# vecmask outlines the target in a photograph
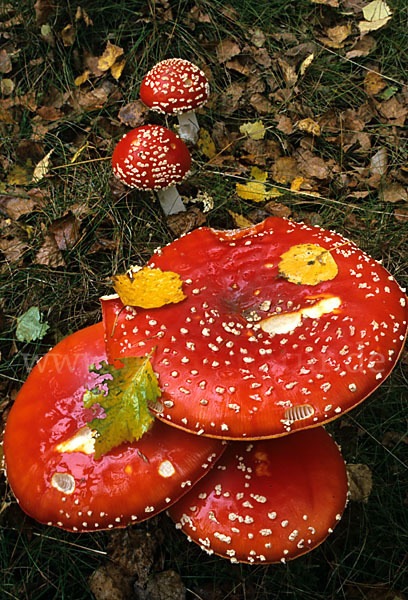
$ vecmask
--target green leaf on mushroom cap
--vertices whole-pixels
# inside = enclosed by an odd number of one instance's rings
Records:
[[[99,458],[113,448],[124,442],[132,442],[141,438],[152,426],[154,419],[148,408],[148,403],[155,402],[161,394],[159,386],[148,357],[131,357],[123,359],[124,366],[119,369],[103,361],[100,369],[92,365],[90,371],[103,375],[111,375],[112,379],[104,381],[108,388],[108,392],[99,386],[85,392],[83,400],[86,409],[98,403],[104,410],[105,418],[95,418],[89,423],[89,427],[97,432],[95,443],[95,459]]]

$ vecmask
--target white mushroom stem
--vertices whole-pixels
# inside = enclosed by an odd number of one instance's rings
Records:
[[[195,144],[197,142],[200,128],[194,111],[187,112],[178,114],[178,118],[179,126],[178,133],[181,139],[188,142]]]
[[[175,185],[173,185],[166,188],[158,190],[158,197],[162,208],[165,215],[169,215],[178,213],[186,210],[185,206]]]

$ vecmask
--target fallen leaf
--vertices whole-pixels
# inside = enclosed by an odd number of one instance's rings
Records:
[[[406,188],[399,183],[395,182],[393,183],[387,184],[383,187],[382,194],[382,198],[385,202],[389,202],[393,203],[398,202],[408,202],[408,192]]]
[[[261,29],[257,28],[251,32],[251,43],[257,47],[257,48],[261,48],[265,43],[266,40],[265,35]]]
[[[280,57],[278,59],[278,63],[282,71],[283,76],[286,83],[288,87],[293,87],[297,81],[297,74],[294,66],[284,59]]]
[[[0,73],[6,74],[12,71],[12,65],[11,60],[6,50],[2,49],[1,51],[0,49]]]
[[[50,15],[54,14],[56,8],[55,4],[53,0],[37,0],[34,5],[36,21],[37,25],[42,25],[46,23]]]
[[[281,255],[281,259],[278,265],[279,272],[279,276],[295,284],[310,285],[314,286],[324,281],[328,281],[334,279],[338,273],[338,268],[336,263],[329,250],[314,244],[307,243],[292,246],[288,251]]]
[[[34,260],[35,263],[45,265],[54,268],[62,267],[66,265],[53,235],[49,234],[46,234],[43,243],[37,253]]]
[[[43,119],[49,121],[55,121],[61,119],[64,115],[64,113],[59,109],[52,106],[42,106],[37,110],[37,114]]]
[[[312,2],[317,4],[321,4],[327,6],[333,7],[335,8],[339,7],[339,0],[309,0]]]
[[[17,220],[21,216],[25,214],[31,213],[34,208],[36,204],[34,200],[30,198],[20,197],[13,197],[4,195],[0,193],[0,205],[1,209],[5,211],[8,216],[12,219]]]
[[[267,212],[274,216],[288,218],[292,213],[291,209],[287,206],[281,203],[274,201],[270,201],[263,207]]]
[[[329,175],[329,170],[324,160],[319,157],[315,155],[309,150],[300,150],[297,155],[297,160],[298,166],[301,172],[309,177],[313,178],[322,179],[326,179]]]
[[[14,90],[15,86],[15,85],[14,81],[8,78],[3,78],[0,83],[0,93],[5,96],[8,96],[12,94]]]
[[[50,327],[47,322],[42,322],[40,312],[38,306],[32,306],[21,316],[17,318],[16,337],[18,341],[25,342],[30,342],[38,339],[42,339]]]
[[[245,86],[240,82],[235,82],[228,86],[225,90],[220,96],[220,109],[221,113],[225,115],[229,115],[233,113],[239,106],[240,100],[244,93]]]
[[[241,125],[239,129],[242,134],[246,135],[253,140],[260,140],[264,138],[265,134],[265,129],[264,125],[262,121],[259,120],[254,122],[248,122]]]
[[[103,72],[107,71],[113,66],[117,59],[119,57],[123,54],[124,50],[120,47],[113,44],[108,40],[106,48],[103,54],[98,60],[98,69]]]
[[[315,136],[319,136],[321,132],[320,126],[317,122],[310,118],[305,118],[298,122],[297,126],[301,131],[305,131]]]
[[[92,430],[96,430],[94,459],[96,460],[125,441],[130,443],[141,438],[153,425],[154,419],[148,408],[148,402],[155,403],[161,394],[156,375],[154,373],[150,362],[149,357],[128,357],[120,359],[124,366],[118,369],[103,360],[99,369],[94,365],[90,366],[89,370],[100,375],[110,375],[112,379],[106,379],[103,383],[108,389],[108,394],[103,387],[96,387],[85,392],[83,399],[84,406],[89,409],[98,403],[104,410],[105,414],[104,418],[95,418],[87,424]]]
[[[385,446],[392,447],[400,443],[408,444],[408,438],[405,433],[394,431],[387,431],[383,436],[381,440],[381,443],[385,445]]]
[[[49,228],[49,233],[53,235],[57,245],[60,250],[64,250],[71,249],[75,245],[79,238],[79,234],[80,222],[71,212],[54,221]]]
[[[25,252],[28,248],[28,244],[21,240],[16,237],[10,236],[4,236],[4,233],[0,239],[0,249],[4,254],[7,261],[12,262],[18,262],[22,257]]]
[[[259,93],[254,93],[256,94],[252,94],[249,100],[249,104],[255,109],[257,113],[263,115],[270,114],[273,108],[272,104],[265,96]]]
[[[388,160],[387,151],[386,147],[383,146],[373,155],[370,161],[370,175],[373,175],[381,177],[384,176],[387,170]]]
[[[233,59],[226,62],[225,65],[228,69],[236,71],[242,74],[242,75],[249,76],[251,72],[251,70],[249,66],[241,61],[239,57]]]
[[[28,185],[32,178],[32,170],[28,167],[23,167],[19,165],[14,165],[11,169],[7,175],[7,183],[11,185]]]
[[[77,87],[78,87],[87,81],[88,81],[91,71],[88,69],[87,69],[79,76],[75,78],[74,82]]]
[[[197,142],[197,146],[201,154],[205,156],[210,159],[216,155],[216,150],[215,145],[211,137],[209,131],[203,128],[200,128],[198,141]]]
[[[130,269],[125,275],[112,276],[113,286],[120,298],[123,304],[145,308],[157,308],[169,303],[179,303],[186,297],[182,290],[182,281],[177,273],[146,267],[136,267]]]
[[[304,181],[304,178],[302,177],[296,177],[292,182],[290,188],[291,191],[299,191]]]
[[[289,135],[293,133],[293,124],[291,119],[285,115],[281,114],[282,115],[277,115],[278,119],[279,119],[276,128],[280,131],[288,135]]]
[[[75,19],[76,23],[82,19],[85,23],[87,27],[93,25],[93,21],[92,20],[87,13],[85,9],[80,6],[78,6],[76,10]]]
[[[241,51],[239,45],[232,39],[227,38],[221,41],[218,45],[216,51],[217,57],[220,63],[224,63],[240,53]]]
[[[138,127],[144,123],[148,112],[148,108],[139,100],[126,105],[121,108],[118,114],[118,117],[121,123],[128,126],[133,128]]]
[[[167,216],[166,221],[167,225],[174,235],[178,237],[198,227],[202,226],[206,222],[206,218],[202,211],[197,207],[193,206],[186,211]],[[204,192],[202,192],[202,198],[199,197],[200,192],[195,200],[204,202],[204,213],[206,210],[206,204],[208,205],[209,209],[213,207],[213,199]],[[191,197],[189,200],[192,201]]]
[[[228,210],[228,212],[232,218],[235,227],[240,228],[245,228],[252,227],[254,223],[250,220],[243,216],[230,210]]]
[[[70,24],[69,24],[61,31],[61,35],[64,47],[69,47],[73,45],[75,41],[76,35],[76,31],[74,26]]]
[[[51,149],[45,157],[38,163],[34,169],[33,174],[32,181],[35,183],[39,182],[42,179],[48,174],[50,163],[50,158],[54,150],[55,149]]]
[[[346,53],[346,58],[352,59],[358,57],[363,57],[367,56],[376,49],[377,44],[375,39],[371,35],[367,35],[357,41],[353,48]]]
[[[377,94],[383,90],[387,85],[386,81],[383,78],[378,72],[368,71],[364,79],[364,87],[365,91],[368,95],[373,96]]]
[[[300,66],[299,72],[302,77],[304,75],[306,70],[314,60],[314,53],[311,53],[303,60]]]
[[[396,126],[403,127],[404,126],[408,111],[408,106],[401,104],[396,97],[392,97],[389,101],[383,102],[378,105],[378,109],[381,114],[391,122],[389,123]]]
[[[275,182],[283,184],[290,183],[299,175],[296,160],[292,157],[281,157],[276,160],[273,166],[272,174],[272,178]]]
[[[123,60],[115,62],[111,67],[111,73],[113,77],[115,80],[119,80],[120,77],[123,71],[124,67],[126,63],[126,59],[123,59]]]
[[[395,219],[399,222],[404,223],[408,222],[408,208],[403,207],[395,210],[394,215]]]
[[[373,483],[371,470],[366,464],[347,464],[346,467],[349,486],[349,496],[351,501],[362,502],[367,503],[372,489]]]
[[[360,21],[358,25],[362,34],[379,29],[388,23],[392,16],[392,12],[387,3],[382,0],[374,0],[362,9],[365,21]]]

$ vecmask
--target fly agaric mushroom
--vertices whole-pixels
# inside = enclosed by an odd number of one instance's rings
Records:
[[[115,148],[112,159],[112,165],[115,176],[128,186],[143,190],[156,190],[163,210],[166,215],[186,211],[185,207],[175,185],[182,181],[191,167],[191,159],[189,151],[184,143],[176,134],[162,126],[154,125],[146,125],[132,130],[123,136]]]
[[[124,527],[130,522],[143,521],[167,507],[187,491],[190,485],[204,475],[224,450],[219,441],[201,439],[181,432],[156,421],[151,430],[136,442],[121,444],[95,461],[93,431],[86,425],[92,412],[83,408],[82,395],[86,388],[95,382],[95,374],[89,372],[88,365],[102,361],[105,357],[103,327],[101,323],[76,332],[67,337],[39,361],[23,386],[9,414],[4,435],[4,451],[7,474],[11,487],[22,509],[38,521],[73,531],[80,531]]]
[[[192,143],[197,142],[199,127],[196,116],[194,111],[205,104],[209,95],[209,83],[203,71],[199,67],[188,61],[180,58],[173,58],[161,61],[150,70],[143,79],[140,90],[140,96],[145,105],[155,111],[170,114],[177,114],[179,122],[179,134],[181,138]]]
[[[340,235],[320,228],[273,217],[248,229],[225,231],[202,228],[187,234],[157,252],[149,262],[150,266],[177,272],[183,281],[184,301],[155,309],[124,308],[117,296],[102,301],[108,356],[114,359],[149,351],[155,346],[153,365],[163,391],[163,410],[157,415],[177,427],[200,434],[228,439],[254,439],[278,436],[327,422],[356,406],[384,381],[398,360],[407,332],[407,298],[394,279],[382,266]]]
[[[216,553],[234,562],[261,563],[285,562],[308,552],[325,540],[340,519],[346,504],[348,486],[344,461],[335,443],[323,428],[319,427],[277,439],[250,443],[232,442],[214,469],[180,500],[171,507],[169,514],[179,528],[209,554]]]

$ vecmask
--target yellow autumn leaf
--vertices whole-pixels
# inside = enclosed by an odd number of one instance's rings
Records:
[[[143,308],[157,308],[169,303],[177,303],[181,301],[186,297],[182,290],[182,282],[178,274],[170,271],[162,271],[158,268],[153,268],[146,267],[142,268],[132,268],[125,274],[112,277],[114,288],[124,305],[136,306]]]
[[[11,185],[28,185],[31,181],[32,173],[32,169],[23,167],[19,165],[14,165],[9,172],[7,176],[7,183]]]
[[[360,21],[358,25],[361,33],[364,34],[368,32],[376,30],[384,26],[392,17],[392,12],[387,3],[382,0],[374,0],[363,8],[363,14],[366,21]]]
[[[321,132],[320,125],[316,121],[311,118],[306,118],[301,120],[297,123],[297,127],[301,130],[316,136],[319,136]]]
[[[104,52],[100,58],[99,56],[98,63],[98,69],[101,71],[106,71],[112,67],[116,61],[118,57],[123,54],[124,50],[118,46],[114,45],[108,40],[106,48]]]
[[[44,158],[39,161],[34,170],[33,173],[32,181],[35,183],[39,182],[42,179],[48,174],[50,163],[50,158],[54,150],[55,149],[51,149]]]
[[[246,228],[251,227],[253,226],[253,222],[248,219],[242,215],[241,215],[230,210],[228,210],[228,212],[232,218],[235,226],[238,228]]]
[[[263,123],[260,119],[259,121],[245,123],[240,126],[240,132],[245,135],[254,140],[260,140],[264,138],[265,134],[265,128]]]
[[[236,183],[236,194],[243,199],[257,202],[261,202],[269,199],[273,197],[273,193],[266,190],[264,183],[267,179],[268,173],[263,171],[256,167],[252,167],[251,172],[251,176],[254,180],[249,181],[245,184]]]
[[[299,70],[301,76],[303,76],[306,70],[310,65],[314,59],[315,56],[314,53],[310,53],[302,62]]]
[[[268,174],[266,171],[262,171],[262,170],[255,166],[254,165],[251,169],[251,178],[258,182],[259,182],[263,183],[267,181]]]
[[[75,78],[74,82],[77,87],[78,87],[87,81],[88,81],[91,71],[89,70],[85,70],[82,74]]]
[[[295,192],[300,190],[301,186],[304,181],[304,178],[300,176],[294,179],[291,184],[290,190]]]
[[[121,61],[116,62],[110,67],[111,73],[115,80],[119,80],[120,77],[123,71],[124,67],[126,63],[126,59],[122,59]]]
[[[206,157],[210,159],[214,157],[216,153],[215,145],[211,137],[209,132],[205,129],[201,127],[199,134],[199,138],[197,144],[199,150],[201,154],[205,155]]]
[[[316,285],[324,281],[328,281],[334,279],[338,273],[338,267],[329,250],[315,244],[307,243],[292,246],[288,251],[281,255],[281,260],[278,265],[279,271],[279,275],[292,283],[306,285]]]

